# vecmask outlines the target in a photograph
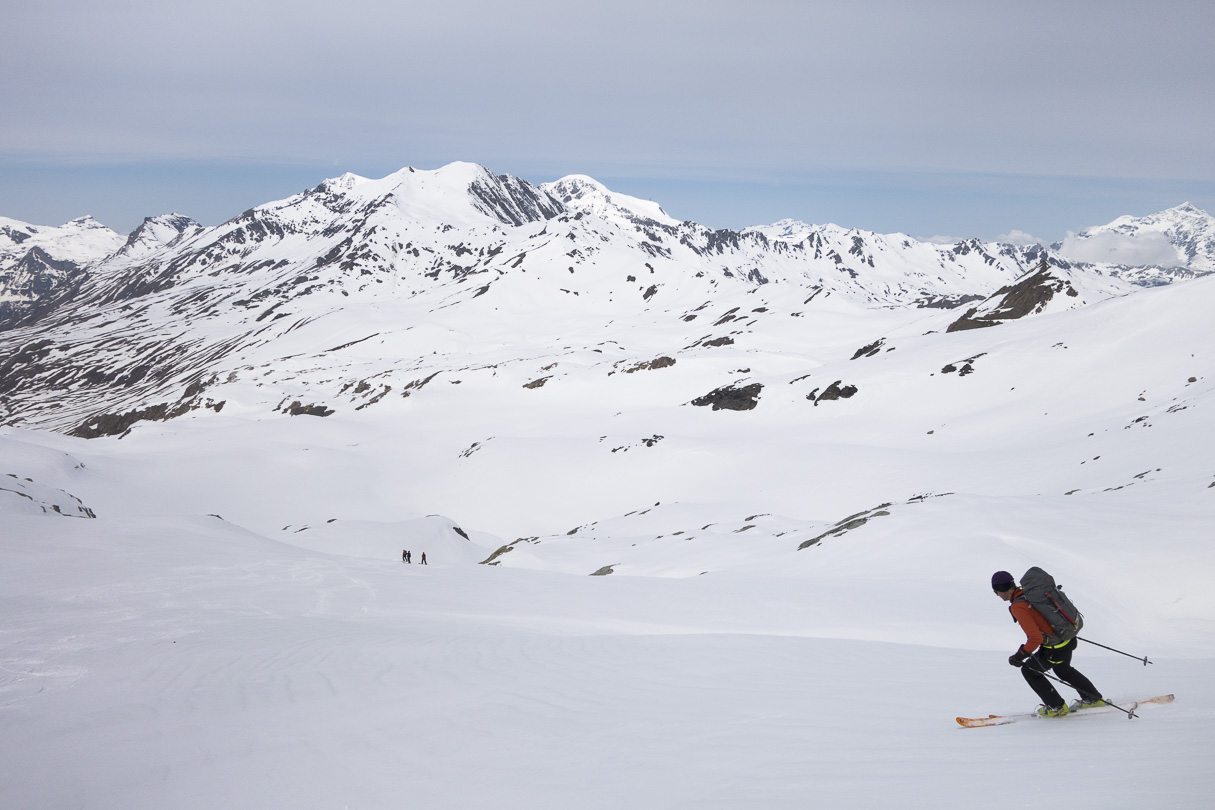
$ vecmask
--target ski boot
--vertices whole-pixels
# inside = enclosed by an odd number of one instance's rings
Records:
[[[1069,711],[1075,711],[1083,709],[1088,709],[1102,707],[1109,705],[1103,699],[1098,698],[1094,700],[1077,699],[1072,702],[1069,707]]]
[[[1069,713],[1069,709],[1066,703],[1058,707],[1049,707],[1045,705],[1040,705],[1036,711],[1037,716],[1047,718],[1062,716]]]

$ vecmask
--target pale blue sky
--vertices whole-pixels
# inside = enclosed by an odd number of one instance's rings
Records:
[[[1215,5],[1208,0],[1028,2],[936,1],[662,0],[594,2],[447,0],[443,3],[202,0],[193,3],[20,0],[6,5],[0,44],[0,215],[48,225],[88,213],[124,232],[149,215],[174,210],[210,225],[346,171],[378,177],[407,165],[428,168],[465,159],[539,183],[572,173],[590,174],[618,191],[656,200],[677,217],[734,229],[786,217],[917,236],[995,237],[1017,228],[1049,241],[1125,213],[1146,214],[1187,201],[1215,211],[1215,48]]]

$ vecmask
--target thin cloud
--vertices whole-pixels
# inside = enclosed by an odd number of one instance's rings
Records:
[[[1164,234],[1157,232],[1134,234],[1107,232],[1068,234],[1059,249],[1060,256],[1073,261],[1109,263],[1123,265],[1168,267],[1185,266],[1186,259],[1168,240]]]
[[[1000,235],[996,237],[996,241],[1015,245],[1024,246],[1045,244],[1044,241],[1026,232],[1016,229],[1012,229],[1009,233]]]

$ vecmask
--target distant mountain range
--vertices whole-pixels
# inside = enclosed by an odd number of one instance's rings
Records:
[[[0,423],[72,431],[85,436],[121,432],[137,421],[223,407],[222,390],[240,388],[256,411],[320,413],[339,400],[367,408],[391,392],[409,397],[441,370],[517,364],[579,348],[607,354],[620,366],[654,361],[653,345],[704,351],[762,329],[762,318],[869,309],[954,309],[950,329],[971,328],[1129,293],[1139,287],[1174,283],[1215,272],[1215,218],[1188,204],[1139,219],[1124,217],[1046,248],[969,240],[941,246],[909,237],[789,221],[734,232],[673,220],[657,204],[615,193],[587,176],[573,176],[539,186],[471,164],[455,163],[430,172],[407,168],[376,181],[347,174],[281,201],[259,206],[211,228],[176,213],[151,217],[125,238],[87,217],[53,228],[0,219]],[[644,348],[626,349],[642,332],[655,337]],[[307,357],[303,367],[281,361]]]

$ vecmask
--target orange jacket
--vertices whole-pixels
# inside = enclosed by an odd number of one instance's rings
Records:
[[[1027,653],[1033,653],[1044,641],[1047,635],[1051,635],[1054,631],[1046,618],[1027,601],[1018,599],[1023,593],[1022,589],[1018,588],[1013,592],[1013,600],[1009,606],[1009,610],[1015,621],[1019,623],[1027,638],[1022,648]]]

